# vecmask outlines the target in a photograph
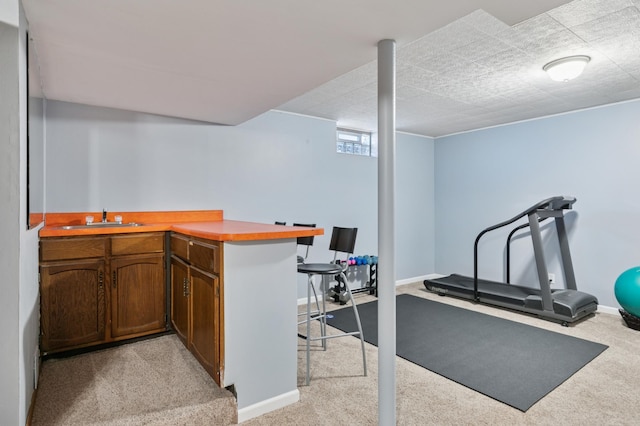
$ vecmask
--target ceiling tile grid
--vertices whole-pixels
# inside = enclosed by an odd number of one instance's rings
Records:
[[[575,0],[510,27],[482,10],[478,10],[409,44],[397,48],[396,62],[397,76],[397,129],[432,136],[437,136],[539,117],[636,98],[640,90],[640,0]],[[321,87],[297,98],[279,108],[332,118],[346,126],[351,120],[363,124],[372,130],[376,129],[375,92],[354,92],[352,88],[370,84],[375,89],[376,61],[333,80],[327,86],[331,94],[330,107],[319,102],[317,92],[329,94]],[[587,54],[592,58],[581,78],[565,83],[553,82],[541,68],[548,62],[557,58],[579,54]],[[363,108],[340,106],[343,102],[368,106]]]

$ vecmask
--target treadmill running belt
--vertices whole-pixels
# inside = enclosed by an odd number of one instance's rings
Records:
[[[481,295],[489,297],[512,301],[522,305],[527,297],[533,295],[540,296],[540,290],[532,288],[480,279],[478,281],[478,290]],[[433,287],[432,291],[439,292],[436,287],[441,286],[444,290],[449,289],[456,291],[473,294],[474,284],[473,278],[455,274],[439,278],[426,280]]]

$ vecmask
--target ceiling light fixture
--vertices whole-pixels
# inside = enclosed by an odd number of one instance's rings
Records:
[[[566,82],[579,76],[582,72],[591,58],[585,55],[576,55],[557,59],[544,65],[543,70],[547,72],[550,78],[555,81]]]

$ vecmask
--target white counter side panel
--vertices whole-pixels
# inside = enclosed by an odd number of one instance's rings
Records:
[[[283,396],[290,404],[292,393],[297,394],[297,292],[296,243],[295,239],[241,242],[224,242],[224,281],[225,359],[224,386],[234,384],[237,392],[239,413],[252,407],[262,407],[265,401],[276,401]]]

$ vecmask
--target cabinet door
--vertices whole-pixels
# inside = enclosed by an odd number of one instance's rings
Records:
[[[78,260],[71,262],[62,262],[41,266],[41,332],[42,336],[41,351],[46,352],[58,349],[69,348],[101,341],[105,339],[105,323],[104,260]]]
[[[191,337],[189,349],[218,384],[220,384],[219,369],[219,325],[219,279],[215,276],[191,267],[190,271],[191,279],[191,312],[192,320]]]
[[[188,347],[189,307],[189,285],[188,276],[189,268],[185,263],[172,256],[171,261],[171,323],[177,335],[182,341],[184,345]]]
[[[112,337],[118,337],[164,330],[166,326],[165,321],[165,305],[164,255],[155,255],[128,256],[111,259],[111,310],[112,320],[111,331]]]

